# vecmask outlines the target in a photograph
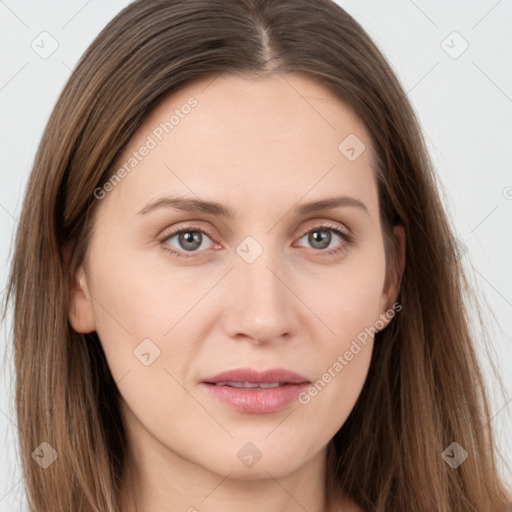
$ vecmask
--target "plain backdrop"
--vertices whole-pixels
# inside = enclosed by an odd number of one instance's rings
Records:
[[[512,227],[512,122],[512,2],[508,0],[453,0],[449,2],[420,0],[381,0],[343,1],[339,4],[359,21],[386,56],[400,79],[420,119],[443,189],[445,203],[456,229],[465,264],[474,278],[474,286],[484,298],[491,314],[484,313],[493,332],[492,344],[506,390],[500,394],[490,375],[488,363],[483,366],[491,389],[493,424],[506,463],[511,466],[512,410]],[[23,193],[40,137],[56,99],[80,56],[107,22],[130,2],[120,0],[54,0],[45,2],[0,0],[0,257],[0,292],[3,299],[13,236],[22,203]],[[12,389],[13,382],[12,355],[9,349],[11,320],[2,325],[0,343],[2,360],[0,386],[0,512],[25,510],[17,451],[17,431]],[[512,480],[510,471],[503,462],[501,468],[507,479]]]

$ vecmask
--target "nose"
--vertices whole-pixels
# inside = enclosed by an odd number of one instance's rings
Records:
[[[226,334],[233,339],[246,340],[259,345],[282,342],[293,335],[299,324],[296,309],[300,303],[294,295],[291,274],[285,271],[275,258],[271,260],[264,253],[257,260],[249,263],[238,257],[232,270],[227,288],[230,297],[228,309],[224,317]]]

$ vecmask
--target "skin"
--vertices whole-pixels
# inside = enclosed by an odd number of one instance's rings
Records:
[[[394,228],[399,255],[393,277],[386,281],[383,237],[379,217],[377,183],[371,166],[373,151],[368,131],[343,102],[318,83],[297,74],[254,79],[225,75],[192,84],[170,96],[148,117],[121,157],[120,166],[140,147],[156,127],[193,96],[199,104],[98,203],[93,234],[85,260],[77,272],[69,318],[77,332],[97,331],[121,395],[121,407],[130,446],[123,488],[123,512],[172,510],[274,512],[359,510],[348,500],[328,508],[324,498],[326,444],[344,423],[358,397],[368,373],[373,339],[305,406],[297,401],[279,411],[262,414],[241,413],[210,397],[199,385],[202,379],[230,368],[249,367],[261,370],[278,367],[295,371],[313,382],[319,379],[364,329],[374,325],[396,300],[404,263],[404,229]],[[166,195],[216,201],[234,210],[234,219],[162,207],[142,215],[137,214],[148,203]],[[302,217],[292,211],[296,204],[325,198],[343,194],[359,199],[367,209],[345,206],[314,212]],[[307,234],[325,222],[353,235],[354,241],[336,255],[325,252],[347,243],[333,231],[327,249],[319,248]],[[171,233],[190,223],[204,231],[201,246],[193,251]],[[349,134],[356,134],[367,148],[352,162],[337,147]],[[147,367],[133,354],[143,339],[151,339],[161,354]],[[264,249],[261,255],[250,264],[235,251],[248,235]],[[261,452],[261,459],[250,468],[242,464],[236,453],[249,441]],[[177,257],[164,250],[164,245],[193,257]]]

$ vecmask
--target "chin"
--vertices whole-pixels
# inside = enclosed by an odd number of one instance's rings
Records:
[[[306,452],[302,453],[299,446],[295,444],[286,445],[282,443],[276,444],[269,443],[269,440],[258,442],[257,440],[253,442],[235,442],[233,448],[229,447],[223,448],[222,453],[212,453],[202,466],[211,471],[223,475],[229,475],[229,479],[246,480],[259,480],[273,477],[280,478],[292,473],[305,464],[310,458]],[[215,464],[210,463],[214,460]],[[202,456],[204,460],[204,452]]]

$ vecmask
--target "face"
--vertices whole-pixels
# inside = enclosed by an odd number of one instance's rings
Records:
[[[122,398],[122,413],[135,450],[221,474],[246,479],[289,474],[320,454],[345,421],[360,394],[369,367],[375,326],[381,331],[391,319],[390,309],[397,292],[395,279],[386,287],[385,256],[370,138],[363,125],[341,101],[322,86],[297,74],[255,79],[227,76],[192,84],[167,98],[146,120],[118,162],[118,179],[95,193],[98,201],[92,238],[74,289],[70,320],[77,332],[97,331]]]

